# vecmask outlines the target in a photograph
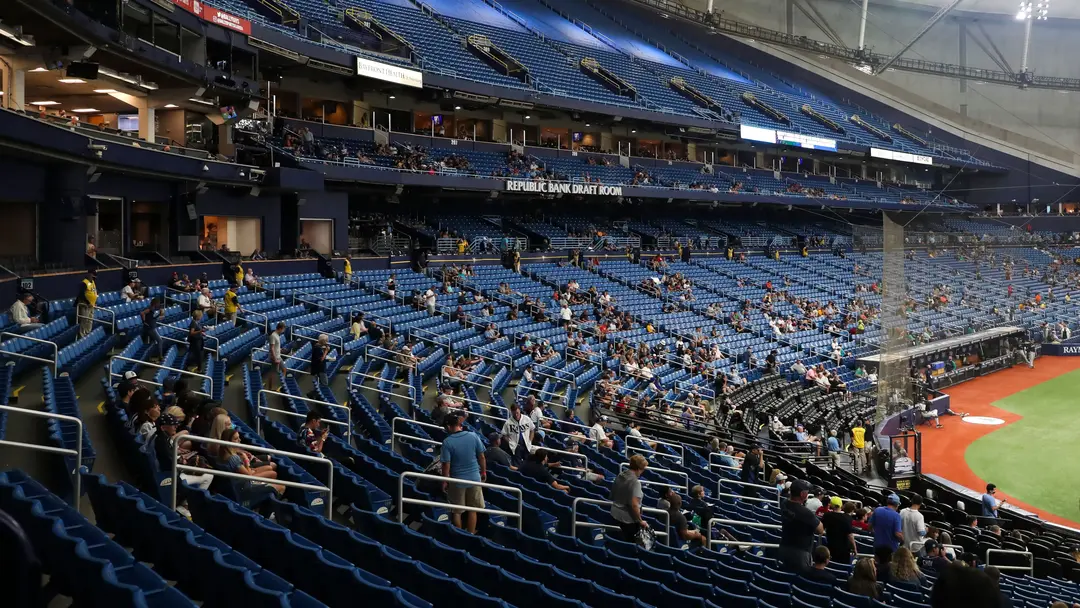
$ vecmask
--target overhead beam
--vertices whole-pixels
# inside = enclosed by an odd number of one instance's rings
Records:
[[[969,36],[984,53],[1001,69],[1009,73],[1014,73],[1010,66],[1006,63],[1000,55],[995,53],[981,40],[973,33],[969,31]]]
[[[847,46],[838,32],[830,24],[828,19],[817,9],[812,0],[803,0],[809,10],[814,13],[818,20],[831,36],[829,37],[832,39],[840,46]]]
[[[875,71],[875,74],[880,74],[890,67],[906,52],[913,46],[935,25],[950,13],[957,6],[964,0],[952,0],[949,4],[939,9],[901,49],[891,57]]]
[[[801,4],[798,0],[794,0],[794,6],[801,12],[827,37],[835,44],[839,46],[846,46],[843,42],[829,26],[818,19],[816,15]]]
[[[986,31],[981,22],[976,21],[975,24],[978,29],[982,33],[990,47],[995,52],[991,59],[997,58],[1000,62],[995,62],[1004,70],[1010,73],[1015,73],[1011,66],[1004,55],[993,41],[993,39]],[[983,48],[984,52],[987,49]]]

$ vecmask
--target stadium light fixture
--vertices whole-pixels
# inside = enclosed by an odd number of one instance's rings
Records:
[[[48,68],[41,66],[43,67],[38,67],[34,69],[30,70],[30,72],[36,72],[34,73],[44,72],[48,72],[49,70]]]
[[[193,97],[188,100],[189,101],[200,104],[209,106],[213,106],[214,102],[203,99]]]
[[[1019,9],[1015,17],[1017,21],[1032,20],[1047,20],[1050,6],[1050,0],[1039,0],[1037,1],[1027,0],[1020,2]]]
[[[101,94],[107,94],[118,93],[118,91],[114,89],[96,89],[95,88],[94,93]]]
[[[92,108],[80,108],[71,110],[74,113],[95,113],[99,112],[99,110]]]
[[[163,106],[163,107],[167,109],[174,109],[179,107],[179,106],[175,104],[170,103]]]
[[[455,105],[454,110],[460,110],[463,108],[460,106],[456,106]]]
[[[64,84],[84,84],[86,81],[82,79],[76,78],[62,78],[57,81]]]

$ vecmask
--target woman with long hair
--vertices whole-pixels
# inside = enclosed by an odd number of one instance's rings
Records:
[[[237,473],[260,479],[277,479],[276,471],[264,470],[260,472],[250,467],[252,463],[251,456],[240,444],[241,438],[239,432],[233,428],[227,428],[220,435],[221,441],[227,441],[235,445],[219,446],[218,457],[219,468],[230,472]],[[242,500],[246,501],[270,494],[265,490],[272,490],[282,495],[286,487],[276,484],[268,484],[264,482],[254,481],[244,481],[237,484],[237,490],[243,495]]]
[[[881,591],[876,579],[877,578],[876,567],[873,559],[865,557],[859,559],[852,570],[852,574],[847,583],[847,591],[853,594],[860,595],[876,599],[880,599]]]
[[[923,575],[919,569],[912,553],[907,547],[900,547],[893,555],[890,565],[891,574],[894,581],[905,582],[913,582],[917,583],[922,580]]]
[[[211,423],[207,437],[216,438],[222,437],[224,432],[232,428],[231,420],[227,412],[222,412],[214,416]],[[208,455],[212,458],[223,460],[225,458],[221,453],[222,446],[215,444],[206,444],[206,450]]]

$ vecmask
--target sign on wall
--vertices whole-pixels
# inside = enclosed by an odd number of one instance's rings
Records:
[[[870,157],[916,164],[933,165],[933,158],[929,156],[918,155],[902,152],[874,148],[870,148]]]
[[[505,183],[505,190],[511,192],[522,192],[548,194],[562,194],[596,196],[622,196],[622,187],[597,184],[520,180],[510,180]]]
[[[356,57],[357,75],[411,87],[422,88],[423,84],[422,72],[408,69],[404,67],[381,63],[360,57]]]

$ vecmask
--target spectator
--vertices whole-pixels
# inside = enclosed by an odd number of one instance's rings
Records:
[[[853,511],[853,519],[852,524],[854,528],[862,532],[869,532],[871,528],[869,522],[869,517],[871,513],[870,509],[866,507],[855,509],[853,504],[849,503],[845,505],[845,513],[850,506]]]
[[[851,445],[851,450],[854,462],[854,471],[857,475],[861,475],[867,469],[867,454],[865,438],[866,433],[866,429],[862,424],[856,423],[856,426],[851,429],[851,434],[852,438]]]
[[[285,333],[286,326],[284,322],[278,322],[275,329],[268,337],[268,352],[271,369],[268,385],[268,390],[274,390],[274,382],[275,378],[279,373],[283,374],[287,371],[283,361],[281,342],[281,336]]]
[[[996,493],[996,485],[991,483],[986,485],[986,492],[982,497],[982,517],[998,518],[998,509],[1007,503],[1007,499],[1003,499],[999,503],[995,497]]]
[[[901,509],[900,514],[903,537],[903,545],[910,549],[915,542],[920,541],[926,536],[927,531],[923,515],[920,510],[921,509],[922,499],[920,495],[914,495],[911,500],[911,505],[907,508]]]
[[[502,437],[499,433],[493,432],[488,435],[489,446],[485,452],[485,458],[488,463],[505,466],[512,470],[518,470],[512,464],[510,455],[502,448]]]
[[[326,369],[326,363],[330,352],[329,341],[329,336],[326,334],[320,334],[317,339],[316,343],[312,345],[309,371],[312,377],[313,386],[312,391],[308,394],[309,398],[321,400],[322,396],[320,391],[320,387],[329,387],[329,382]]]
[[[153,361],[161,358],[163,353],[162,344],[162,340],[157,330],[158,322],[164,318],[164,309],[162,308],[160,299],[155,297],[150,302],[149,306],[141,311],[142,329],[142,340],[144,344],[152,344],[151,348],[147,353],[147,360]]]
[[[816,515],[818,511],[823,505],[826,498],[825,492],[823,488],[819,486],[814,486],[811,494],[805,504],[806,508]]]
[[[429,287],[424,293],[424,304],[430,316],[435,316],[436,312],[436,306],[437,298],[433,289]]]
[[[831,559],[830,551],[828,547],[820,545],[814,548],[812,555],[812,568],[804,572],[802,577],[812,582],[831,586],[835,584],[837,577],[826,569]]]
[[[759,476],[761,471],[765,469],[765,465],[764,461],[762,448],[756,444],[751,447],[750,453],[744,457],[741,469],[740,480],[745,483],[759,484],[760,480]],[[743,485],[743,496],[756,496],[756,490],[755,486]]]
[[[241,309],[236,291],[237,287],[230,284],[224,296],[224,321],[229,322],[236,322],[237,314]]]
[[[836,430],[831,430],[829,436],[826,441],[826,446],[831,464],[834,470],[839,468],[840,464],[840,459],[841,449]]]
[[[188,466],[210,469],[211,465],[202,456],[192,449],[191,441],[182,440],[186,432],[179,429],[180,422],[178,418],[166,413],[157,418],[158,430],[152,437],[153,445],[159,468],[164,473],[171,473],[177,463]],[[208,489],[214,478],[209,472],[201,475],[184,472],[179,474],[179,478],[192,487],[198,489]],[[176,445],[176,457],[174,458],[174,441]]]
[[[196,302],[197,309],[210,318],[216,317],[216,306],[209,288],[203,287],[198,296]]]
[[[869,522],[873,531],[874,543],[875,548],[883,547],[895,552],[903,538],[901,519],[897,511],[900,501],[899,497],[895,494],[890,494],[887,498],[886,505],[877,507],[871,515]]]
[[[299,441],[301,445],[314,452],[318,453],[322,453],[324,443],[329,433],[329,427],[320,428],[321,416],[313,410],[309,410],[304,424],[301,428],[299,434]]]
[[[958,606],[977,606],[981,608],[1001,608],[1001,594],[989,576],[980,570],[953,563],[949,565],[937,578],[930,595],[930,608],[954,608]]]
[[[945,570],[950,563],[941,546],[934,539],[928,539],[923,546],[925,556],[919,559],[918,563],[921,570],[939,574]]]
[[[200,322],[203,316],[203,311],[198,309],[193,311],[189,325],[187,338],[188,344],[188,350],[186,364],[187,368],[197,370],[201,369],[204,349],[204,342],[206,331],[202,326]]]
[[[141,437],[146,442],[150,441],[156,429],[156,424],[161,414],[160,405],[150,391],[140,387],[132,396],[130,403],[133,414],[129,419],[128,424],[129,429]]]
[[[539,448],[531,454],[526,462],[521,466],[520,470],[523,475],[534,479],[557,490],[569,493],[569,486],[560,484],[551,473],[548,464],[547,450]]]
[[[486,461],[482,442],[476,434],[462,429],[462,417],[452,415],[447,422],[448,436],[444,439],[441,450],[442,475],[449,478],[478,482],[486,480]],[[485,508],[485,503],[481,486],[444,482],[449,502],[453,505],[475,508]],[[463,521],[461,515],[464,509],[454,509],[451,516],[452,522],[456,527],[465,529],[472,534],[476,533],[477,511],[468,511]]]
[[[618,475],[613,483],[610,495],[612,505],[610,513],[620,527],[624,542],[635,543],[639,531],[643,528],[648,528],[649,524],[642,518],[641,503],[643,496],[642,488],[639,477],[645,472],[648,465],[647,460],[643,456],[636,454],[629,457],[629,467]]]
[[[690,491],[690,499],[687,506],[694,514],[704,526],[708,527],[710,521],[714,516],[714,511],[711,505],[705,501],[705,492],[703,486],[699,485],[694,485]]]
[[[986,566],[983,571],[992,581],[996,590],[997,590],[1001,601],[1000,608],[1012,608],[1011,598],[1000,590],[1000,578],[1001,574],[999,569],[993,566]],[[1057,602],[1051,605],[1051,608],[1069,608],[1069,606],[1063,602]],[[1071,608],[1077,608],[1078,604],[1074,603]]]
[[[780,515],[781,531],[778,553],[779,562],[790,570],[801,573],[811,567],[811,552],[814,542],[814,534],[823,534],[824,528],[815,515],[806,505],[811,488],[810,484],[803,480],[796,480],[791,485],[789,499],[783,503]]]
[[[222,408],[215,408],[222,410],[215,414],[211,421],[207,436],[211,438],[219,438],[228,430],[232,428],[232,423],[227,411]],[[205,452],[212,458],[219,458],[220,446],[216,444],[207,444]]]
[[[231,444],[219,446],[218,455],[219,467],[225,471],[251,477],[255,479],[234,482],[234,487],[242,504],[253,505],[260,503],[276,492],[279,495],[284,493],[285,487],[278,484],[269,484],[261,480],[270,480],[278,478],[274,468],[265,463],[260,463],[248,452],[242,448],[240,432],[234,428],[226,428],[220,435],[221,441],[226,441]]]
[[[892,557],[890,565],[890,578],[895,581],[902,582],[914,582],[918,583],[922,581],[924,577],[920,571],[912,553],[907,547],[899,547]]]
[[[81,281],[80,286],[76,299],[76,311],[79,329],[78,336],[80,338],[84,337],[92,331],[94,310],[98,296],[96,285],[97,270],[92,268],[87,270],[87,276]]]
[[[590,430],[590,439],[596,443],[597,447],[612,448],[614,444],[612,439],[608,438],[606,431],[607,416],[600,416]]]
[[[368,333],[368,329],[365,321],[364,320],[364,313],[360,312],[353,317],[350,329],[350,332],[354,340],[359,340],[364,335]]]
[[[689,525],[686,518],[681,509],[682,503],[681,497],[677,494],[673,493],[671,497],[668,499],[669,505],[667,509],[669,515],[671,528],[681,541],[689,543],[697,543],[703,546],[707,544],[707,537],[699,531],[689,529]]]
[[[510,407],[510,414],[501,431],[507,442],[508,450],[516,462],[522,463],[533,450],[531,440],[535,427],[531,419],[527,416],[523,416],[520,407],[517,403],[512,403]]]
[[[217,405],[212,401],[207,401],[201,405],[194,420],[190,424],[190,432],[195,435],[206,437],[211,437],[211,430],[213,423],[219,416],[223,415],[228,419],[228,411]],[[227,425],[220,430],[229,426]]]
[[[839,497],[834,496],[830,500],[827,511],[821,517],[831,558],[835,558],[840,564],[849,564],[852,555],[857,554],[857,549],[851,515],[841,510],[843,502]]]
[[[29,293],[22,293],[10,308],[11,320],[18,325],[18,333],[27,333],[43,326],[44,324],[40,322],[40,317],[36,316],[31,317],[29,308],[33,301],[33,295]]]
[[[132,279],[122,288],[121,293],[122,300],[127,303],[143,299],[141,292],[141,290],[138,285],[139,281],[138,279]]]
[[[880,599],[881,595],[881,590],[877,580],[877,572],[874,560],[870,558],[865,557],[859,559],[852,570],[852,574],[847,583],[847,591],[852,594],[864,596],[874,599]],[[961,603],[951,607],[962,605],[967,605]]]

